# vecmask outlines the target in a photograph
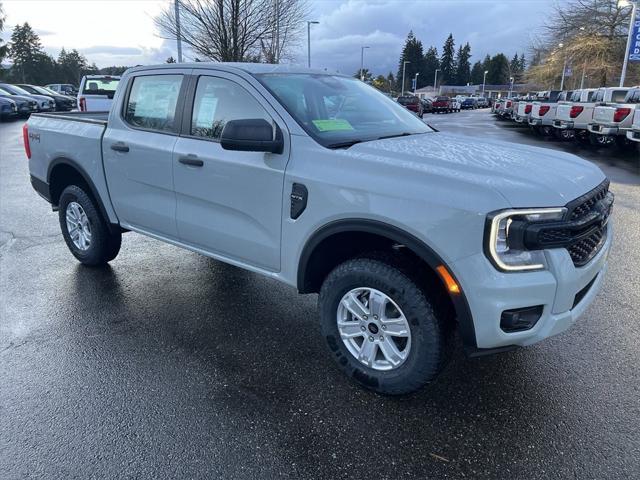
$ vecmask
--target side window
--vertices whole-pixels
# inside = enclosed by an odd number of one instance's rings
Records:
[[[225,125],[229,120],[252,119],[264,119],[272,123],[271,118],[262,106],[249,92],[239,85],[231,81],[222,78],[201,76],[198,81],[194,101],[190,131],[191,135],[215,140],[219,140]]]
[[[160,131],[170,132],[174,130],[176,119],[176,106],[183,78],[183,75],[150,75],[134,77],[125,111],[125,121],[134,127]]]

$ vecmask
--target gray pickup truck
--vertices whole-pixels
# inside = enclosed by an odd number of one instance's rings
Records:
[[[110,113],[34,114],[23,127],[32,185],[58,212],[62,234],[72,254],[85,265],[99,266],[117,257],[123,232],[134,231],[248,269],[296,287],[300,293],[319,293],[320,330],[337,365],[359,383],[380,393],[397,394],[413,391],[438,376],[451,352],[455,330],[469,355],[480,355],[529,345],[566,330],[582,314],[601,288],[612,238],[611,213],[613,196],[601,169],[570,154],[495,141],[479,142],[435,131],[410,112],[359,80],[326,72],[262,64],[195,63],[132,68],[121,78]]]

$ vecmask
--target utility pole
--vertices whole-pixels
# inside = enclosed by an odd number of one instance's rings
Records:
[[[404,61],[403,64],[402,82],[401,95],[402,96],[404,96],[405,82],[405,76],[406,68],[406,64],[411,63],[410,61]]]
[[[364,81],[364,50],[370,48],[369,46],[362,46],[361,49],[361,60],[360,73],[360,77],[361,81]]]
[[[629,51],[631,46],[634,27],[637,11],[637,0],[630,0],[626,3],[628,6],[629,2],[632,6],[632,9],[627,40],[621,76],[619,86],[623,87],[624,85],[628,63],[629,55]]]
[[[564,56],[563,69],[562,73],[561,78],[560,90],[562,91],[564,86],[564,82],[567,64],[567,58],[565,53]],[[558,47],[559,46],[562,49],[564,45],[562,44],[564,43],[559,43]]]
[[[180,15],[180,11],[179,4],[180,0],[175,0],[175,16],[176,26],[177,48],[177,55],[178,57],[177,62],[182,64],[183,60],[182,54],[181,35]]]
[[[307,25],[308,49],[308,68],[311,68],[311,56],[310,37],[310,28],[311,24],[317,24],[320,22],[316,21],[307,21]]]

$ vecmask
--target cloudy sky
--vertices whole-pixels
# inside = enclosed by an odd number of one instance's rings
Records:
[[[365,66],[377,74],[396,70],[399,55],[408,31],[412,30],[426,47],[436,45],[439,51],[448,34],[452,32],[457,43],[470,42],[474,61],[501,50],[509,56],[526,50],[532,37],[538,31],[554,0],[309,0],[312,10],[311,19],[321,23],[312,27],[312,62],[314,67],[321,67],[348,73],[355,72],[359,67],[361,45],[370,47],[365,53]],[[4,39],[8,39],[12,26],[28,21],[38,33],[47,52],[56,57],[61,47],[76,48],[98,66],[148,64],[162,62],[171,55],[176,56],[174,43],[159,38],[152,18],[170,4],[172,0],[3,0],[7,18]],[[292,59],[296,63],[306,63],[306,34]]]

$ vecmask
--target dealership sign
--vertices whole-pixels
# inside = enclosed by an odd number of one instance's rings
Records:
[[[640,62],[640,19],[637,14],[633,26],[629,54],[629,61],[633,61]]]

